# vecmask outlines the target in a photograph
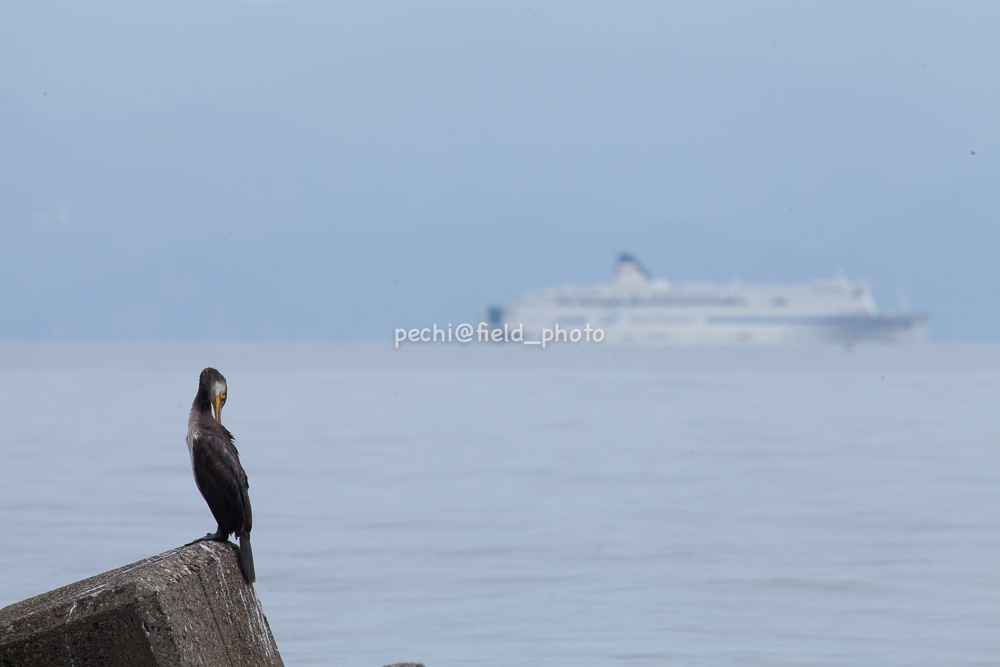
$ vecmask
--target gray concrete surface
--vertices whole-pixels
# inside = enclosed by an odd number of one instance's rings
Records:
[[[218,666],[284,666],[255,590],[244,581],[239,568],[235,544],[204,542],[161,554],[0,609],[0,667],[69,666],[73,667],[176,666],[205,665]]]

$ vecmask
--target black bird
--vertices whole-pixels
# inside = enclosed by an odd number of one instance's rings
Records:
[[[248,583],[256,581],[250,539],[252,516],[246,473],[241,465],[232,435],[221,423],[221,410],[226,401],[227,384],[223,375],[215,368],[205,368],[200,375],[198,391],[189,414],[188,430],[186,439],[196,483],[218,523],[218,530],[190,543],[194,544],[206,540],[225,542],[233,532],[239,539],[240,566]]]

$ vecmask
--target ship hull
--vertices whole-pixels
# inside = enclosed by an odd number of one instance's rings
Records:
[[[609,343],[669,345],[794,344],[828,343],[847,344],[870,342],[894,344],[910,343],[919,339],[921,325],[926,319],[924,315],[882,313],[870,315],[813,316],[783,317],[718,315],[684,317],[675,315],[656,316],[646,313],[632,316],[619,313],[569,313],[539,318],[527,313],[522,320],[514,310],[502,318],[511,328],[523,323],[526,337],[539,337],[542,329],[565,329],[582,328],[588,324],[593,328],[601,328]]]

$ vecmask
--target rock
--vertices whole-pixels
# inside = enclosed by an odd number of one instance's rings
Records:
[[[238,566],[237,547],[231,543],[204,542],[182,547],[0,609],[0,667],[58,666],[83,667],[90,665],[117,667],[134,666],[245,665],[284,666],[254,588],[246,583]]]

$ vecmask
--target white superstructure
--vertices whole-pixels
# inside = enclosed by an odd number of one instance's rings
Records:
[[[866,341],[901,342],[915,340],[926,314],[878,312],[867,283],[839,277],[802,284],[754,284],[673,283],[651,277],[632,255],[620,255],[612,284],[554,287],[531,291],[516,301],[489,309],[485,319],[492,325],[524,326],[525,339],[557,324],[563,329],[590,326],[603,328],[608,342],[629,342],[663,344],[703,344],[821,342],[852,343]]]

